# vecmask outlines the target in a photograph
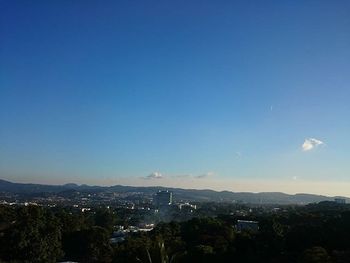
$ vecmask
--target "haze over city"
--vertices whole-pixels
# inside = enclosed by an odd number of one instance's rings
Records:
[[[350,1],[154,1],[88,1],[83,4],[76,1],[1,1],[0,22],[0,178],[10,181],[51,184],[78,183],[82,184],[156,186],[259,192],[265,191],[350,196],[349,161],[350,135],[350,29]]]

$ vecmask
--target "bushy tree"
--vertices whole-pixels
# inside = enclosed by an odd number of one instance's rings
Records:
[[[112,258],[112,249],[109,240],[110,236],[108,231],[101,227],[95,226],[90,228],[78,231],[72,232],[68,234],[63,245],[67,260],[73,260],[81,262],[111,262]]]
[[[47,210],[34,206],[20,208],[17,212],[16,220],[12,222],[11,226],[4,231],[2,240],[6,242],[2,242],[2,258],[6,260],[17,260],[23,262],[56,262],[62,256],[63,252],[61,248],[61,233],[58,220]]]
[[[312,247],[312,248],[305,250],[303,254],[301,262],[304,263],[331,263],[331,259],[326,250],[322,247]]]

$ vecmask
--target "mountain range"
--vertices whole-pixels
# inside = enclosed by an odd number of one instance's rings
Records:
[[[0,179],[0,192],[18,194],[37,194],[44,193],[59,194],[68,190],[84,192],[107,192],[130,193],[139,193],[147,195],[151,195],[160,190],[167,190],[172,191],[175,200],[199,201],[230,202],[237,202],[257,204],[302,204],[315,203],[323,201],[332,201],[336,198],[344,198],[347,203],[350,202],[350,198],[337,196],[333,197],[320,195],[302,193],[293,195],[280,192],[262,192],[258,193],[246,192],[217,191],[205,189],[206,190],[189,189],[173,188],[159,187],[155,186],[149,187],[125,186],[121,185],[107,186],[99,186],[79,185],[71,183],[62,185],[47,185],[41,184],[15,183]]]

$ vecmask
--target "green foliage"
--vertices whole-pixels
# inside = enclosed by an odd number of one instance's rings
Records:
[[[113,229],[113,225],[114,226],[117,220],[116,215],[109,209],[105,208],[101,208],[97,210],[94,217],[95,225],[98,226],[102,227],[110,231],[110,233]]]
[[[226,250],[229,244],[234,238],[234,234],[232,226],[225,224],[221,221],[213,218],[195,218],[182,225],[182,235],[186,243],[190,246],[195,246],[199,244],[204,245],[209,245],[213,247],[216,252],[222,252]]]
[[[331,261],[330,257],[325,249],[321,247],[313,247],[304,251],[303,256],[301,262],[304,263],[331,263]]]
[[[90,228],[82,230],[69,233],[65,238],[63,245],[64,249],[66,252],[67,259],[83,262],[111,262],[112,249],[109,243],[109,231],[99,226],[95,226]]]
[[[19,262],[44,262],[75,261],[82,262],[153,263],[234,262],[242,263],[250,262],[323,263],[333,263],[348,262],[350,255],[350,212],[346,210],[340,210],[321,208],[315,206],[295,208],[279,214],[271,213],[261,214],[245,218],[259,221],[259,232],[244,231],[236,232],[233,226],[238,219],[244,219],[230,214],[222,214],[218,217],[201,217],[182,222],[159,223],[152,232],[129,234],[125,241],[111,246],[110,239],[115,222],[131,223],[130,218],[135,215],[134,219],[140,216],[137,211],[118,210],[99,208],[87,213],[72,209],[64,208],[45,208],[33,206],[24,207],[12,206],[0,206],[0,262],[12,263]],[[228,210],[228,207],[218,208],[218,204],[214,207],[221,212]]]
[[[11,223],[5,230],[1,239],[1,255],[4,260],[17,260],[23,262],[55,262],[62,256],[63,252],[61,248],[61,232],[59,226],[59,221],[48,211],[38,207],[32,206],[20,208],[17,212],[16,220],[11,222]]]
[[[84,214],[80,213],[74,213],[68,210],[64,209],[61,209],[56,212],[55,216],[57,217],[60,222],[61,227],[63,234],[68,233],[88,228],[92,226],[93,225],[88,222],[88,218],[85,217]]]
[[[118,245],[115,249],[113,262],[124,263],[128,263],[128,262],[132,263],[141,262],[148,262],[149,260],[149,256],[148,254],[152,246],[152,241],[147,235],[141,234],[140,235],[134,236],[129,238],[124,242]]]

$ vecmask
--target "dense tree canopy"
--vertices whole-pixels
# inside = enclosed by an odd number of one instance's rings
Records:
[[[127,216],[125,211],[100,207],[84,213],[70,208],[46,208],[35,206],[0,206],[0,262],[57,262],[65,260],[81,262],[143,262],[147,263],[206,262],[266,262],[335,263],[350,262],[350,213],[348,209],[336,209],[330,207],[321,206],[309,206],[290,209],[280,213],[260,213],[243,217],[224,213],[215,215],[209,210],[210,217],[202,216],[179,222],[159,223],[153,231],[146,233],[130,233],[124,242],[114,244],[110,242],[116,223],[131,224],[139,215],[128,221],[134,211]],[[259,221],[259,231],[246,230],[239,231],[234,227],[238,219],[253,219]]]

